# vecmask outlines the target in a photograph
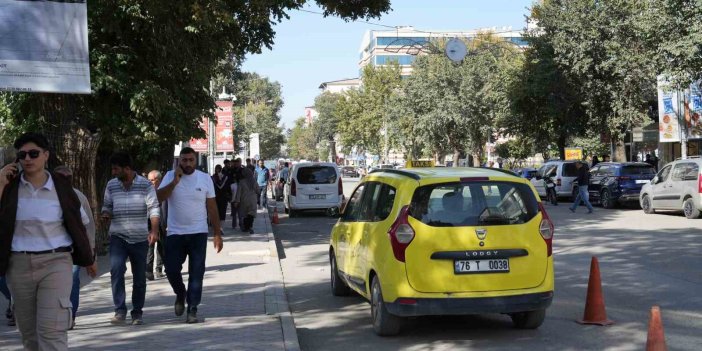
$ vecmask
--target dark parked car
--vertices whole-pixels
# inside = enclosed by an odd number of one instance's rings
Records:
[[[537,174],[537,169],[533,168],[518,168],[512,170],[516,175],[522,178],[531,179]]]
[[[600,204],[605,208],[614,208],[617,204],[630,203],[639,204],[639,196],[642,186],[650,182],[656,174],[654,167],[647,163],[639,162],[603,162],[598,164],[590,170],[591,175],[588,190],[591,202]]]
[[[342,177],[359,177],[359,174],[357,170],[354,166],[345,166],[341,168],[341,171]]]

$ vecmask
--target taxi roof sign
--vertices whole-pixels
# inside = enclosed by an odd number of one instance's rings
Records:
[[[435,165],[433,160],[411,160],[406,162],[406,168],[415,168],[430,167],[434,167]]]

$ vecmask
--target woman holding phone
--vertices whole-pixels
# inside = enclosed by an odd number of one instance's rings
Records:
[[[13,299],[16,321],[25,350],[67,350],[67,331],[72,323],[70,295],[72,284],[72,264],[86,267],[92,265],[94,258],[85,227],[89,220],[69,180],[64,176],[47,172],[46,167],[49,156],[49,142],[42,134],[29,132],[22,135],[14,143],[19,162],[3,167],[0,171],[0,276],[5,276]]]

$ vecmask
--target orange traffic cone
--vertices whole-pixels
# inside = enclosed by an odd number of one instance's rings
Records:
[[[272,221],[273,224],[279,224],[279,218],[277,209],[277,205],[274,209]]]
[[[592,257],[585,309],[583,319],[576,321],[581,324],[590,324],[603,326],[613,324],[614,322],[607,319],[603,294],[602,291],[600,274],[598,261],[596,257]]]
[[[661,319],[660,310],[659,306],[653,306],[650,312],[650,316],[648,334],[646,347],[646,351],[667,351],[665,340],[664,332]]]

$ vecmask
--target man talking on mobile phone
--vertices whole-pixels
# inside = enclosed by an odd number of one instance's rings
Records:
[[[168,201],[167,230],[167,237],[165,245],[165,271],[176,296],[174,309],[176,316],[181,316],[185,310],[185,301],[188,305],[186,323],[198,323],[197,308],[201,300],[207,247],[208,225],[208,217],[212,224],[214,240],[214,247],[217,253],[221,252],[223,245],[221,226],[215,196],[214,185],[211,178],[208,174],[196,169],[197,163],[197,154],[191,147],[185,147],[180,151],[179,165],[173,170],[166,173],[157,192],[159,201]],[[184,284],[181,271],[187,255],[189,262],[189,274],[187,291]]]

